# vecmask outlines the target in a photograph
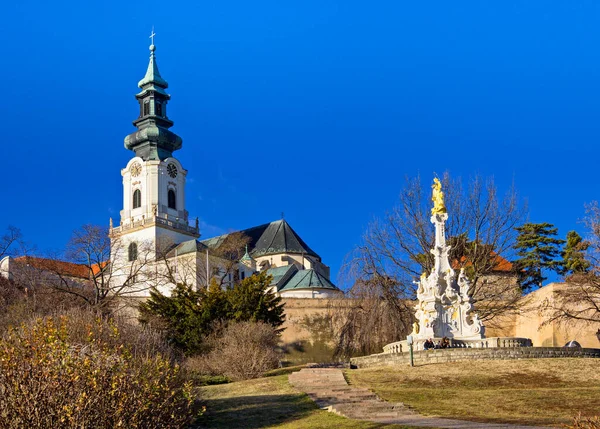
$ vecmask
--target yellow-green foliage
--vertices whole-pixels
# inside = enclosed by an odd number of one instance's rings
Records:
[[[90,326],[86,341],[70,342],[67,326],[74,321],[66,317],[39,319],[30,325],[9,331],[0,342],[0,428],[117,428],[184,428],[193,418],[194,411],[190,385],[181,381],[178,367],[159,355],[149,358],[135,358],[119,341],[107,342],[99,339],[107,334],[116,339],[120,334],[115,326],[98,321],[95,326]]]

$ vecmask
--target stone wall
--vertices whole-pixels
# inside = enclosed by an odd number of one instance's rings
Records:
[[[600,358],[600,349],[580,348],[538,347],[522,347],[518,348],[461,349],[443,349],[414,352],[414,361],[415,365],[471,360],[483,360],[488,359],[492,360],[513,359],[546,358],[575,357],[586,358]],[[351,358],[352,367],[363,368],[390,365],[410,365],[409,353],[382,353],[368,356]]]
[[[286,329],[282,332],[282,342],[287,343],[294,343],[313,339],[314,333],[306,323],[312,320],[326,315],[330,301],[330,299],[291,298],[282,298],[282,301],[285,305],[285,321],[282,327]]]
[[[594,348],[600,346],[600,342],[596,335],[598,324],[591,324],[580,321],[575,321],[565,324],[551,323],[543,325],[549,314],[543,307],[554,305],[556,291],[570,286],[565,283],[551,283],[523,297],[524,306],[516,317],[511,335],[519,337],[531,338],[534,346],[549,347],[559,347],[574,339],[583,347]]]

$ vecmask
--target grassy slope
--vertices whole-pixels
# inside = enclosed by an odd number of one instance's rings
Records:
[[[207,408],[206,412],[199,423],[202,428],[252,429],[265,428],[292,429],[323,429],[327,428],[344,429],[376,429],[380,428],[391,429],[398,429],[402,426],[380,424],[350,420],[319,409],[307,396],[290,386],[287,381],[287,375],[279,375],[271,377],[213,386],[207,386],[199,388],[199,394]]]
[[[573,416],[580,412],[584,415],[600,415],[600,359],[531,359],[531,360],[477,361],[425,365],[413,368],[407,366],[383,367],[348,371],[347,375],[353,385],[369,387],[386,400],[404,402],[423,414],[457,418],[478,421],[535,424],[553,424],[570,423]]]

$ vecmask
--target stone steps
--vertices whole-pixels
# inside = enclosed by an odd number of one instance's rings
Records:
[[[349,386],[346,381],[341,370],[328,368],[306,368],[289,375],[289,382],[295,387],[305,392],[319,407],[349,418],[369,420],[374,419],[393,419],[415,414],[402,404],[389,403],[380,399],[377,395],[367,389]]]
[[[291,385],[304,392],[321,408],[345,417],[360,420],[367,420],[389,424],[403,424],[413,426],[459,429],[535,429],[531,426],[523,426],[504,424],[478,423],[474,422],[422,416],[412,410],[402,403],[392,403],[384,401],[368,389],[351,387],[346,381],[341,370],[336,368],[305,368],[297,372],[290,374],[288,379]]]

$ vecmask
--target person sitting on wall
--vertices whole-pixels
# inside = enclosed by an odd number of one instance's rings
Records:
[[[424,346],[424,350],[430,350],[435,348],[435,345],[432,339],[430,337],[429,339],[425,341]]]
[[[452,347],[450,345],[449,339],[447,337],[443,337],[442,341],[441,342],[440,347],[443,349]]]

